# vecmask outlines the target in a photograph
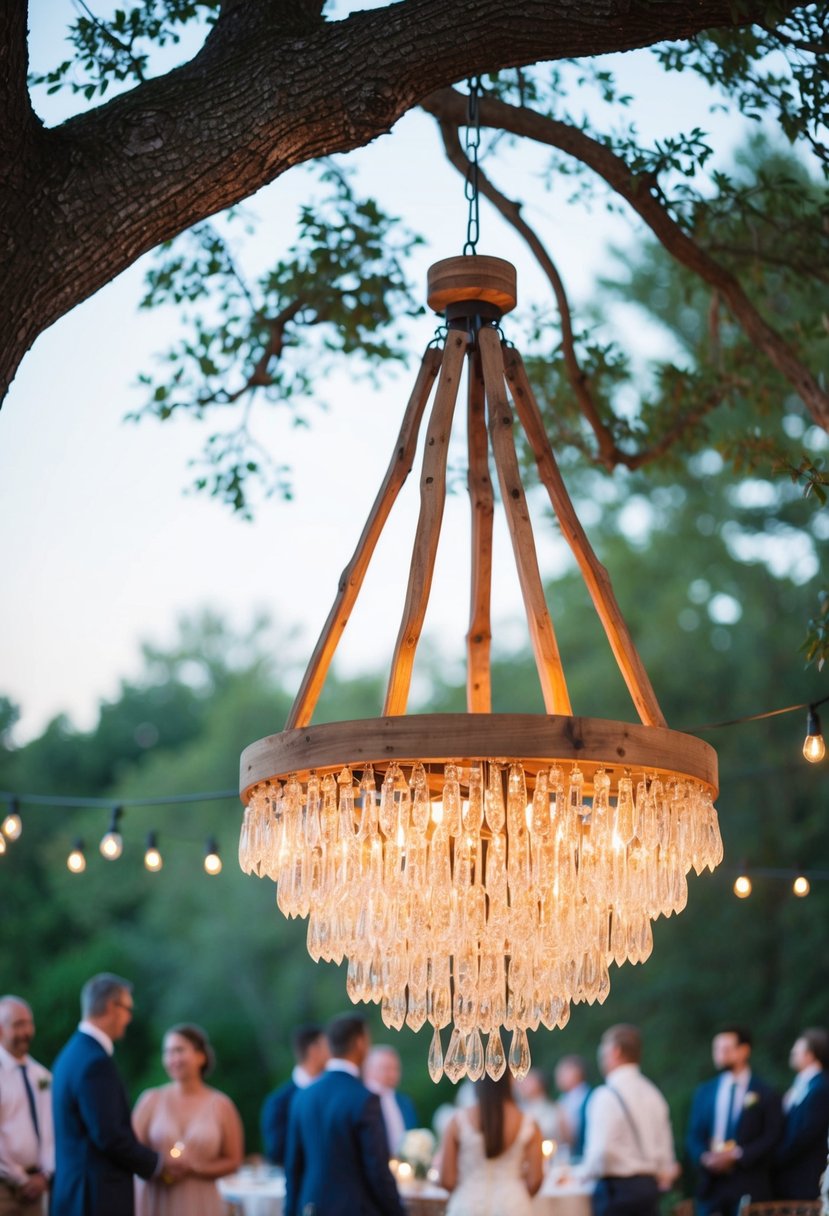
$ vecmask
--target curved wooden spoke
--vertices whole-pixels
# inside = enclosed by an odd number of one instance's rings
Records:
[[[607,571],[598,560],[578,519],[565,486],[547,435],[539,407],[529,382],[523,361],[517,351],[510,349],[505,354],[505,371],[510,383],[517,413],[529,440],[538,466],[540,479],[546,488],[563,533],[578,563],[612,650],[642,723],[649,726],[665,726],[666,722],[647,674],[617,603]]]
[[[489,432],[511,538],[536,662],[547,712],[551,714],[572,715],[570,701],[554,631],[541,582],[534,539],[512,434],[513,416],[506,392],[503,357],[500,340],[493,329],[481,328],[479,339],[489,418]]]
[[[383,713],[390,716],[405,714],[415,654],[421,633],[430,591],[445,500],[446,468],[451,425],[468,339],[467,334],[454,331],[447,337],[436,396],[428,426],[421,481],[421,504],[410,568],[406,599],[392,664]]]
[[[286,724],[286,729],[303,727],[310,722],[331,662],[363,583],[366,572],[380,535],[394,503],[412,467],[422,418],[433,384],[441,367],[442,351],[429,347],[425,352],[399,431],[393,455],[351,560],[340,577],[338,592],[304,675]]]
[[[491,598],[493,514],[494,510],[493,491],[489,469],[484,386],[479,357],[469,359],[468,374],[468,485],[471,509],[471,587],[470,620],[467,638],[467,707],[470,712],[491,712],[491,672],[490,668],[491,626],[490,604]]]

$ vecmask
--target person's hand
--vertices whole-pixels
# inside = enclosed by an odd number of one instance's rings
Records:
[[[183,1153],[175,1156],[169,1154],[165,1155],[162,1176],[165,1182],[173,1184],[181,1180],[191,1172],[190,1168]]]
[[[46,1178],[42,1173],[37,1173],[29,1176],[24,1184],[18,1188],[17,1193],[21,1199],[27,1202],[33,1202],[41,1198],[48,1188],[48,1183]]]
[[[701,1163],[710,1173],[721,1174],[729,1172],[734,1166],[738,1158],[738,1152],[734,1149],[710,1150],[702,1155]]]

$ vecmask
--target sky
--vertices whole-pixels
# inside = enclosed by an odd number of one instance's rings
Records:
[[[435,319],[426,319],[412,331],[412,366],[375,388],[352,380],[347,367],[325,387],[331,410],[314,414],[310,429],[296,429],[278,416],[265,425],[266,440],[295,471],[295,499],[264,501],[252,523],[232,516],[228,508],[202,495],[185,494],[207,425],[124,421],[142,401],[135,380],[180,332],[174,312],[140,312],[137,307],[151,254],[50,328],[26,356],[0,415],[0,562],[5,590],[0,601],[0,691],[21,706],[18,742],[34,737],[59,712],[84,729],[93,725],[99,700],[115,697],[120,680],[140,672],[140,642],[173,645],[179,619],[209,607],[243,630],[262,610],[271,615],[298,671],[310,653],[386,468],[420,352],[433,333]],[[462,181],[445,163],[433,121],[415,112],[347,163],[360,165],[360,186],[426,236],[428,245],[412,261],[412,278],[423,285],[429,262],[461,252],[467,216]],[[526,215],[549,243],[574,300],[587,299],[606,262],[606,245],[627,231],[617,216],[568,204],[568,182],[545,194],[539,181],[544,156],[515,157],[501,183],[527,199]],[[337,655],[341,671],[386,668],[397,632],[418,505],[416,465],[377,552],[359,603]],[[425,632],[453,657],[462,658],[468,600],[467,503],[461,494],[449,501]],[[699,123],[703,94],[685,72],[666,89],[659,74],[627,56],[621,70],[644,87],[645,104],[637,113],[645,136]],[[264,257],[290,240],[298,207],[315,189],[305,169],[287,174],[248,204],[262,219],[253,255]],[[520,596],[504,525],[499,519],[496,534],[494,616],[496,640],[512,644],[522,637]],[[518,265],[520,298],[546,299],[543,284],[517,239],[482,200],[482,251],[509,258]],[[32,66],[42,70],[65,57],[59,34],[74,10],[66,0],[50,0],[48,6],[33,5]],[[551,528],[538,521],[536,535],[543,574],[560,569],[563,551]],[[48,100],[40,91],[36,106],[49,125],[61,120],[75,104],[60,95]],[[719,126],[726,160],[741,130],[737,118],[720,115],[710,121]],[[520,313],[504,329],[520,348],[525,316]]]

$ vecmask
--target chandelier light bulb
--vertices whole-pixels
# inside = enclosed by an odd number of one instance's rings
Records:
[[[736,879],[733,886],[734,893],[738,898],[743,899],[748,898],[752,892],[752,884],[750,878],[745,874],[741,874]]]
[[[83,841],[78,838],[74,843],[68,856],[66,864],[69,871],[74,874],[81,874],[86,868],[86,862]]]
[[[798,897],[802,898],[806,896],[810,893],[810,883],[807,877],[801,874],[795,878],[792,886],[793,894]]]
[[[807,719],[807,732],[803,747],[804,758],[811,763],[818,763],[823,760],[826,754],[826,748],[821,729],[821,724],[819,715],[814,707],[810,707]]]
[[[204,870],[210,876],[216,876],[222,871],[222,861],[219,854],[217,842],[214,837],[210,837],[206,843],[204,863]]]
[[[146,848],[144,859],[145,868],[149,871],[154,873],[160,871],[163,865],[163,858],[158,848],[156,832],[150,832],[147,837]]]
[[[122,814],[122,808],[116,806],[113,810],[108,830],[102,838],[99,845],[99,851],[106,860],[113,861],[121,857],[123,850],[123,839],[119,830],[119,821]]]
[[[22,823],[16,800],[13,800],[10,804],[8,812],[0,825],[0,829],[8,841],[15,841],[20,837],[22,830]]]

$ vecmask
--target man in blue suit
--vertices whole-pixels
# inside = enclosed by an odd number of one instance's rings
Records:
[[[290,1108],[297,1092],[314,1082],[319,1077],[329,1057],[328,1045],[323,1028],[315,1023],[298,1027],[294,1032],[292,1042],[296,1063],[290,1079],[267,1096],[263,1104],[261,1115],[261,1131],[264,1154],[269,1161],[280,1166],[284,1166]]]
[[[138,1142],[132,1130],[129,1102],[113,1058],[114,1043],[122,1038],[133,1015],[132,987],[128,981],[107,973],[90,978],[81,992],[82,1019],[77,1030],[59,1054],[53,1070],[53,1102],[56,1162],[50,1209],[51,1216],[134,1216],[133,1175],[149,1178],[163,1168],[172,1181],[184,1170],[179,1162],[162,1158],[158,1153]]]
[[[824,1071],[829,1059],[829,1036],[824,1029],[812,1028],[803,1031],[794,1044],[790,1054],[790,1064],[797,1074],[793,1085],[784,1098],[785,1123],[783,1137],[774,1154],[772,1182],[775,1197],[783,1199],[817,1199],[820,1188],[820,1177],[826,1167],[827,1141],[829,1134],[829,1084]]]
[[[729,1027],[719,1032],[713,1039],[712,1056],[720,1075],[698,1087],[693,1098],[687,1142],[688,1153],[699,1175],[697,1196],[699,1216],[736,1216],[741,1197],[748,1194],[755,1203],[771,1199],[770,1171],[773,1153],[782,1134],[782,1111],[778,1095],[750,1070],[751,1034],[743,1027]]]
[[[287,1150],[285,1216],[405,1216],[389,1164],[389,1151],[379,1100],[360,1080],[360,1070],[370,1048],[370,1036],[365,1019],[354,1013],[335,1018],[326,1029],[331,1056],[320,1079],[295,1095],[290,1113]]]
[[[377,1045],[372,1047],[366,1060],[363,1075],[366,1086],[379,1097],[390,1152],[396,1156],[399,1152],[405,1132],[418,1126],[417,1115],[412,1099],[398,1089],[402,1073],[400,1057],[396,1049],[388,1045]]]

